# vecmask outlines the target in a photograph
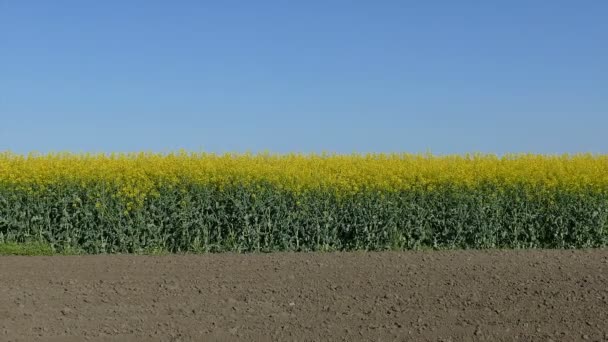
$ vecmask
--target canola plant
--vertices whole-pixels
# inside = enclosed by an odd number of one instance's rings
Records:
[[[88,253],[135,252],[158,250],[173,252],[345,250],[371,250],[435,248],[563,248],[600,247],[608,245],[608,155],[577,154],[573,155],[548,155],[522,154],[501,156],[474,154],[469,155],[359,154],[348,155],[328,154],[226,154],[190,153],[72,154],[68,153],[19,155],[6,152],[0,155],[0,242],[48,242],[55,250],[74,249]]]

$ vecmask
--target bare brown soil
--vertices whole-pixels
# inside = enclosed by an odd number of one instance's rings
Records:
[[[590,250],[586,251],[488,251],[300,254],[165,256],[0,257],[0,341],[215,341],[219,340],[268,341],[608,341],[608,250]]]

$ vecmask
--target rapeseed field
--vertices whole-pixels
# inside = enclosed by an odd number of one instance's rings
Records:
[[[172,252],[347,250],[371,250],[437,248],[570,248],[607,246],[608,240],[608,155],[577,154],[573,155],[547,155],[523,154],[500,156],[479,154],[438,156],[427,154],[225,154],[191,153],[183,152],[166,154],[144,153],[116,154],[0,154],[0,243],[40,242],[49,244],[57,250],[76,249],[89,253],[161,250]]]

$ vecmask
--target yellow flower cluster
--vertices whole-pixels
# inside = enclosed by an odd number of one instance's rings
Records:
[[[156,196],[160,187],[175,187],[184,184],[214,184],[221,187],[236,183],[248,185],[263,182],[272,184],[279,188],[296,192],[318,189],[330,189],[351,193],[366,189],[396,191],[420,187],[431,189],[446,183],[469,187],[490,183],[499,185],[520,184],[551,188],[559,186],[569,190],[590,189],[597,191],[608,191],[608,155],[577,154],[573,155],[549,155],[523,154],[502,156],[473,154],[440,156],[405,154],[361,154],[347,155],[325,154],[286,154],[282,155],[266,154],[225,154],[191,153],[183,152],[166,154],[144,153],[116,154],[72,154],[68,153],[19,155],[6,152],[0,154],[0,185],[12,185],[27,189],[39,189],[57,183],[77,184],[84,187],[93,184],[106,184],[117,189],[122,196],[142,200],[148,196]]]

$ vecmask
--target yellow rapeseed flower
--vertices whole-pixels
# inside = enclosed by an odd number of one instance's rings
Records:
[[[350,155],[326,154],[288,154],[284,155],[262,154],[235,154],[189,153],[181,151],[168,154],[142,153],[114,154],[76,154],[64,153],[19,155],[6,152],[0,154],[0,186],[14,186],[29,192],[41,191],[58,184],[72,184],[82,187],[102,184],[110,188],[122,198],[127,199],[130,207],[137,207],[148,197],[158,197],[162,188],[180,188],[184,185],[214,185],[221,189],[234,185],[259,186],[267,184],[299,194],[309,191],[322,190],[340,193],[355,193],[370,189],[377,191],[403,191],[417,188],[430,190],[446,184],[464,187],[491,185],[503,186],[517,184],[533,187],[554,188],[559,187],[569,191],[588,189],[595,191],[608,191],[608,155],[577,154],[573,155],[546,155],[524,154],[502,156],[473,154],[440,156],[411,154],[372,154]]]

